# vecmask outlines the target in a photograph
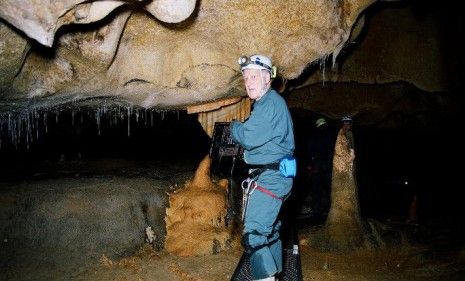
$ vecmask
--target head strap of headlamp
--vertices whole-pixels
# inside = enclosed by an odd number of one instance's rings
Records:
[[[250,64],[254,64],[262,67],[269,71],[271,75],[271,78],[275,78],[277,74],[277,68],[274,66],[269,66],[266,64],[258,60],[251,60],[251,58],[247,56],[244,55],[244,56],[239,57],[238,62],[241,68],[241,69],[246,66]]]

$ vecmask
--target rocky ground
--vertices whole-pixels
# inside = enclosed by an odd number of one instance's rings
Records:
[[[320,252],[307,245],[301,245],[301,257],[303,276],[303,280],[348,280],[352,281],[377,280],[383,281],[406,280],[462,280],[465,276],[465,269],[463,251],[460,264],[458,257],[454,255],[446,257],[438,257],[427,248],[423,247],[404,246],[396,248],[373,251],[360,251],[350,254],[339,254]],[[147,248],[143,248],[136,255],[116,261],[108,259],[104,257],[96,264],[75,276],[75,280],[171,280],[194,281],[206,280],[211,281],[230,280],[242,252],[238,249],[210,256],[182,258],[175,257],[165,253],[156,253]],[[300,240],[304,242],[309,233],[303,233]]]

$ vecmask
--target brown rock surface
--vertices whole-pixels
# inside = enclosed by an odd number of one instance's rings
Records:
[[[31,97],[37,99],[47,97],[44,105],[54,105],[91,97],[115,97],[131,104],[147,107],[181,107],[227,97],[244,95],[236,63],[238,57],[243,54],[264,53],[271,56],[285,78],[291,79],[298,77],[308,64],[333,54],[337,55],[348,38],[358,14],[371,4],[374,0],[350,0],[338,1],[314,0],[270,1],[235,0],[221,1],[152,1],[142,4],[138,1],[104,1],[84,2],[77,0],[63,0],[47,3],[36,1],[3,1],[0,5],[0,16],[4,21],[1,28],[10,28],[16,34],[0,38],[0,57],[8,57],[0,69],[2,80],[2,98],[12,95],[26,103]],[[22,47],[10,58],[4,54],[12,51],[6,42],[16,36],[23,46],[31,37],[50,49],[33,44],[33,48],[25,55]]]
[[[227,193],[228,181],[224,179],[218,182],[213,182],[210,176],[210,167],[211,161],[208,155],[202,161],[199,166],[192,181],[188,182],[184,188],[177,191],[169,195],[169,207],[166,211],[166,226],[167,232],[165,244],[165,249],[170,253],[180,256],[186,256],[214,254],[226,249],[230,249],[233,241],[233,229],[225,224],[225,220],[227,205]]]

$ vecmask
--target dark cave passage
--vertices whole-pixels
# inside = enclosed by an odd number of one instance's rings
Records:
[[[1,132],[0,167],[2,171],[0,178],[32,175],[39,170],[58,164],[79,163],[100,159],[121,159],[131,161],[164,161],[172,163],[176,161],[189,160],[196,164],[209,152],[210,140],[198,122],[195,115],[189,115],[182,111],[159,111],[147,109],[137,109],[122,107],[101,108],[84,110],[62,109],[21,114],[14,117],[4,116],[0,124]],[[48,171],[53,174],[52,170]]]
[[[363,218],[372,218],[384,222],[404,224],[409,222],[412,204],[416,205],[416,224],[425,228],[425,232],[436,231],[453,232],[453,238],[459,243],[463,243],[463,228],[465,221],[462,215],[465,209],[461,202],[460,177],[460,164],[455,163],[464,156],[460,149],[459,118],[453,118],[441,125],[430,129],[426,126],[397,128],[376,128],[359,125],[355,118],[353,126],[356,158],[356,175],[361,213]],[[322,116],[308,111],[297,110],[293,113],[296,136],[296,154],[301,164],[304,160],[306,145],[312,141],[315,121]],[[297,178],[294,190],[309,188],[301,173]],[[335,138],[340,125],[340,121],[326,118]],[[414,196],[417,200],[413,204]]]
[[[158,111],[146,109],[130,109],[123,106],[82,110],[64,109],[39,112],[13,117],[4,115],[0,124],[1,141],[0,156],[0,180],[20,180],[40,175],[40,177],[61,177],[53,170],[64,164],[82,163],[73,168],[85,167],[85,162],[100,159],[120,159],[137,162],[156,161],[175,163],[179,161],[192,161],[193,168],[209,151],[211,140],[204,132],[194,115],[189,115],[182,111]],[[458,133],[458,119],[452,119],[442,126],[428,127],[387,129],[359,126],[355,121],[354,132],[357,158],[356,165],[360,204],[363,217],[370,217],[382,220],[402,221],[406,219],[414,195],[418,198],[418,220],[429,223],[433,221],[442,224],[463,224],[461,215],[463,208],[459,201],[460,172],[459,165],[452,163],[455,159],[459,161],[463,153],[460,149]],[[293,113],[296,142],[296,155],[299,162],[304,161],[306,145],[312,141],[315,120],[320,116],[309,111],[293,109]],[[327,119],[335,135],[339,127],[339,120]],[[306,189],[305,183],[300,180],[298,175],[294,189]]]
[[[27,117],[3,118],[1,124],[2,145],[0,151],[0,193],[7,201],[14,197],[23,213],[15,213],[13,218],[32,212],[33,216],[24,216],[23,222],[34,228],[49,227],[51,239],[59,241],[58,246],[68,245],[65,238],[71,234],[76,235],[76,229],[89,227],[82,221],[77,223],[79,216],[70,214],[58,223],[66,229],[55,228],[42,213],[45,203],[49,204],[50,212],[67,210],[60,205],[71,197],[80,197],[76,190],[87,190],[91,204],[106,206],[117,203],[124,207],[110,210],[120,218],[110,231],[123,230],[117,238],[105,234],[103,242],[98,234],[84,233],[104,247],[110,245],[117,249],[110,251],[106,248],[91,248],[86,244],[75,244],[89,253],[89,257],[81,259],[79,251],[71,251],[70,263],[53,265],[66,271],[66,266],[86,265],[98,258],[94,253],[106,251],[114,257],[125,256],[133,252],[115,246],[128,237],[139,243],[144,240],[143,231],[125,228],[124,221],[138,220],[142,229],[146,225],[163,224],[164,208],[157,200],[163,201],[166,188],[176,182],[176,176],[178,183],[192,175],[199,161],[209,152],[211,140],[204,132],[195,115],[189,115],[184,112],[141,110],[114,107],[104,109],[72,110],[66,109],[28,114]],[[386,224],[413,225],[416,230],[414,238],[417,242],[433,243],[443,250],[460,251],[464,242],[464,205],[460,201],[460,166],[452,162],[461,158],[458,117],[438,128],[414,127],[391,129],[360,126],[355,119],[354,130],[356,157],[356,172],[361,213],[364,219],[374,219]],[[37,246],[38,241],[24,237],[13,224],[13,234],[7,218],[3,217],[7,223],[3,228],[4,241],[0,267],[21,266],[21,258],[30,252],[27,248]],[[299,161],[303,160],[306,143],[311,142],[315,120],[321,116],[310,111],[291,109],[296,139],[296,155]],[[417,199],[418,221],[409,222],[409,213],[414,195]],[[309,188],[299,174],[294,185],[294,194],[301,190],[307,192]],[[30,270],[30,275],[52,261],[42,257]],[[332,131],[337,132],[341,121],[327,119]],[[17,198],[25,189],[31,189],[30,183],[37,189],[25,198]],[[302,224],[317,225],[323,223],[307,217]],[[147,216],[147,210],[159,209],[155,217]],[[93,211],[97,220],[106,209]],[[90,220],[91,228],[105,228]],[[51,242],[43,240],[39,242],[47,246]],[[108,191],[100,191],[104,184]],[[61,253],[53,252],[58,259]],[[15,239],[15,234],[25,239]]]

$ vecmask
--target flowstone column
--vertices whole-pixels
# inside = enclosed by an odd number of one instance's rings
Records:
[[[354,150],[350,145],[347,134],[341,129],[338,134],[336,142],[333,163],[331,194],[331,205],[325,225],[316,236],[316,246],[322,249],[343,252],[347,252],[362,247],[366,241],[361,218],[358,197],[358,190],[354,172],[354,166],[355,154]]]

